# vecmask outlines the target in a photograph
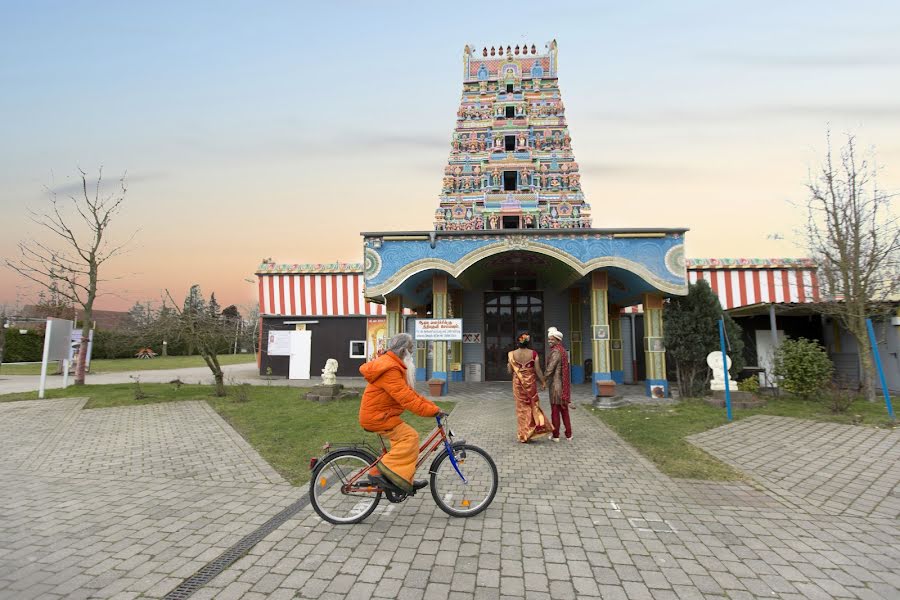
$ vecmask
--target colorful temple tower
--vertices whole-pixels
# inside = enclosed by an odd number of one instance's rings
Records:
[[[450,155],[444,174],[439,207],[435,214],[435,229],[441,231],[516,229],[587,228],[591,227],[591,214],[581,189],[579,167],[574,158],[557,76],[557,45],[555,40],[546,45],[544,54],[533,45],[482,48],[478,53],[467,45],[464,51],[463,93],[452,138]]]
[[[598,398],[615,398],[616,385],[630,382],[642,346],[647,395],[668,395],[662,315],[665,297],[687,294],[684,248],[685,228],[600,229],[592,226],[590,206],[584,200],[557,77],[557,44],[552,40],[541,54],[534,45],[463,50],[463,91],[432,231],[363,232],[365,283],[365,299],[385,306],[387,335],[422,326],[423,340],[417,339],[417,378],[443,381],[444,392],[452,381],[509,379],[507,357],[519,332],[530,331],[534,350],[543,353],[547,326],[557,327],[570,345],[572,383],[590,382]],[[461,318],[461,339],[428,340],[421,320]],[[643,304],[645,326],[642,341],[621,314],[624,308]]]

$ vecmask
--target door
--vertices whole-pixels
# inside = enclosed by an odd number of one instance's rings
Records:
[[[301,331],[290,331],[289,379],[310,379],[311,343],[311,331],[307,330]]]
[[[533,291],[525,292],[486,292],[485,297],[485,380],[511,380],[511,376],[507,371],[507,354],[516,347],[515,341],[520,332],[527,331],[532,335],[532,347],[542,358],[544,351],[544,322],[542,293]]]

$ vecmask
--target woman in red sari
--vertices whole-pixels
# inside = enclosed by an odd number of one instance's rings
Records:
[[[538,438],[550,434],[551,427],[539,404],[537,384],[540,380],[542,389],[546,389],[546,381],[540,367],[539,354],[530,348],[530,336],[527,332],[521,334],[517,339],[518,348],[508,353],[508,370],[513,376],[513,393],[516,404],[517,428],[517,438],[519,442],[526,443],[532,439]]]

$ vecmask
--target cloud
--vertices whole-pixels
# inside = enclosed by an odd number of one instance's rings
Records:
[[[74,175],[68,175],[65,182],[58,185],[51,184],[47,186],[49,192],[62,196],[76,195],[80,193],[83,185],[81,180]],[[163,172],[146,172],[137,174],[126,173],[125,181],[127,185],[147,181],[162,179],[168,176]],[[107,171],[104,175],[100,193],[112,193],[117,187],[122,174],[111,174]],[[87,178],[88,193],[93,194],[96,189],[96,174],[88,171]]]

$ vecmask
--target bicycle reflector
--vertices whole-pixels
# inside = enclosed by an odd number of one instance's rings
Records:
[[[309,468],[310,470],[314,470],[319,460],[317,457],[312,457],[309,462]]]
[[[462,507],[466,507],[470,506],[470,502],[468,499],[463,499],[461,502]]]

